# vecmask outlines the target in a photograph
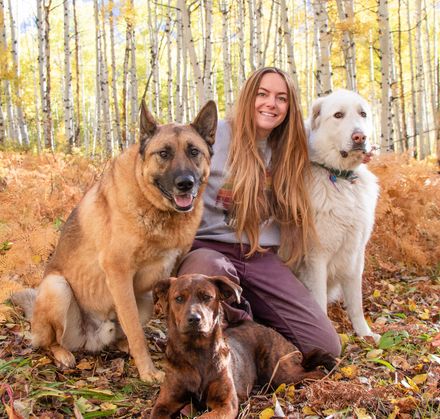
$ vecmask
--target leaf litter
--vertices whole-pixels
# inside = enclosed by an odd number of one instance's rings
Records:
[[[440,179],[433,165],[414,161],[404,156],[391,155],[378,158],[368,166],[379,178],[381,192],[373,235],[367,249],[363,288],[365,313],[373,329],[383,336],[377,346],[372,340],[355,337],[349,320],[341,304],[330,305],[329,315],[341,337],[343,353],[335,370],[320,381],[309,381],[295,387],[286,382],[275,391],[256,388],[241,408],[239,418],[265,418],[278,417],[301,418],[434,418],[440,416],[440,301]],[[56,368],[48,351],[31,349],[29,323],[6,301],[11,292],[27,286],[37,286],[41,280],[45,264],[55,247],[62,224],[85,191],[99,178],[106,162],[88,160],[78,156],[44,154],[40,157],[17,153],[0,152],[0,254],[0,303],[0,341],[0,417],[19,418],[84,418],[113,417],[117,418],[148,417],[159,390],[157,385],[149,386],[139,380],[132,359],[124,352],[104,351],[96,355],[76,352],[77,366],[63,372]],[[162,319],[153,319],[145,331],[154,362],[160,367],[163,363],[166,328]]]

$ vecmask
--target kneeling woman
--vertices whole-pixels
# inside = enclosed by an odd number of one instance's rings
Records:
[[[225,307],[226,319],[231,323],[248,316],[251,312],[256,320],[277,330],[298,347],[304,354],[315,348],[320,348],[338,357],[341,349],[339,338],[330,321],[307,290],[294,275],[290,269],[307,250],[307,242],[315,237],[308,196],[304,180],[309,165],[306,139],[301,112],[292,80],[284,71],[269,66],[255,71],[245,83],[240,93],[232,117],[219,123],[215,142],[209,182],[204,195],[204,215],[191,251],[183,261],[179,269],[179,274],[198,273],[209,275],[224,275],[241,284],[244,299],[250,304],[251,310],[244,311],[233,307]]]

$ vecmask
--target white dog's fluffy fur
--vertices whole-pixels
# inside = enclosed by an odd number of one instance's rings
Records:
[[[313,103],[311,115],[306,124],[309,136],[310,158],[312,162],[312,175],[309,181],[310,196],[319,242],[312,245],[310,251],[304,259],[297,273],[300,279],[312,293],[323,310],[327,312],[327,304],[339,296],[341,288],[346,308],[356,333],[360,336],[372,336],[376,341],[381,337],[372,332],[364,317],[362,299],[362,279],[365,248],[371,234],[374,222],[374,216],[378,193],[377,179],[362,162],[365,154],[371,151],[370,138],[372,130],[371,110],[367,102],[356,93],[345,90],[338,90],[327,96],[319,98]],[[336,176],[329,169],[353,172],[357,179],[352,179],[351,173],[341,173],[347,177]]]

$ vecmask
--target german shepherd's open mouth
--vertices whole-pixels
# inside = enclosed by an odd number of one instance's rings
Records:
[[[171,192],[161,183],[159,179],[155,179],[154,183],[160,191],[165,198],[169,200],[175,209],[180,212],[187,212],[192,210],[193,208],[194,201],[198,194],[198,182],[195,182],[194,177],[188,175],[186,180],[178,179],[182,177],[178,176],[175,180],[176,185],[172,192]],[[178,186],[178,184],[184,181],[188,184],[186,186],[182,185]],[[173,191],[176,187],[179,191]],[[192,186],[189,186],[191,182]]]

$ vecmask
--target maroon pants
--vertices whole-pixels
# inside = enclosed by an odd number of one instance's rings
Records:
[[[190,273],[199,273],[207,275],[224,275],[240,283],[243,290],[243,298],[249,302],[255,320],[275,329],[297,346],[302,353],[306,353],[315,348],[320,348],[329,352],[335,356],[339,356],[341,349],[340,339],[331,322],[315,301],[310,293],[281,260],[273,250],[269,250],[265,253],[258,253],[249,258],[244,258],[248,247],[238,245],[205,240],[195,240],[192,251],[187,254],[179,268],[179,275]],[[246,313],[237,309],[232,315],[236,318],[246,318]]]

